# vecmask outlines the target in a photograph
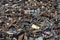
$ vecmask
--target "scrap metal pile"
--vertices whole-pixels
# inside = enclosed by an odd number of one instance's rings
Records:
[[[60,40],[60,0],[0,0],[0,40]]]

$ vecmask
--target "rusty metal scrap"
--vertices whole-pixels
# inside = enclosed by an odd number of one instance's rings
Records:
[[[60,1],[58,0],[45,0],[47,1],[43,0],[0,0],[0,40],[41,40],[39,39],[43,40],[47,39],[45,40],[60,40],[60,31],[59,33],[60,29]]]

